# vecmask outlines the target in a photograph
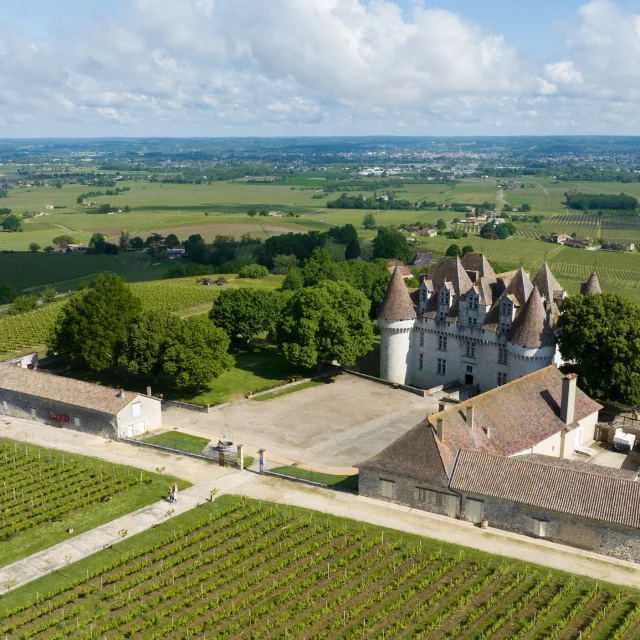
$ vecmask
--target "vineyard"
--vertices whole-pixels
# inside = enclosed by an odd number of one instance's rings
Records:
[[[121,551],[104,553],[70,567],[72,578],[57,577],[45,594],[37,582],[4,597],[0,610],[0,635],[17,639],[36,638],[176,639],[330,638],[547,639],[632,639],[640,633],[640,598],[635,594],[597,583],[436,542],[297,509],[227,496],[173,520],[162,536],[153,531],[133,538]]]
[[[0,481],[2,488],[0,495],[0,539],[6,540],[45,522],[60,520],[72,512],[110,499],[141,481],[138,475],[120,473],[113,468],[104,471],[102,464],[94,466],[63,455],[52,455],[52,451],[45,451],[10,441],[0,440],[0,460],[3,464],[0,470]]]
[[[15,316],[9,315],[0,315],[0,355],[9,353],[22,351],[45,343],[51,329],[55,323],[58,314],[65,302],[61,301],[46,305],[34,311]]]

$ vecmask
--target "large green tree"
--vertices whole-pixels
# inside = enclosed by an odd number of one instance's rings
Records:
[[[298,267],[298,260],[295,255],[289,254],[281,254],[274,257],[273,262],[273,273],[279,275],[285,275],[292,269]]]
[[[223,329],[232,340],[248,340],[260,334],[268,331],[278,309],[278,293],[252,288],[244,288],[240,289],[225,289],[217,296],[209,313],[209,317],[215,326]]]
[[[379,227],[377,236],[373,241],[373,257],[376,258],[398,259],[407,262],[411,260],[412,254],[411,250],[408,245],[405,235],[393,227]]]
[[[284,303],[283,308],[275,325],[273,339],[287,359],[295,365],[311,367],[320,363],[331,363],[337,360],[341,365],[351,366],[373,347],[373,327],[368,315],[370,303],[364,294],[344,282],[324,281],[315,286],[296,290]]]
[[[571,296],[563,302],[562,313],[558,321],[560,351],[564,360],[569,363],[568,368],[580,375],[579,384],[584,391],[595,398],[620,402],[636,406],[640,404],[640,307],[626,298],[615,294],[584,295]]]
[[[124,356],[129,370],[132,374],[142,376],[151,376],[155,382],[163,369],[164,357],[169,341],[172,341],[181,330],[181,320],[176,316],[164,311],[143,311],[132,319],[127,328],[124,349]]]
[[[17,232],[22,230],[22,222],[20,218],[15,214],[11,214],[2,219],[1,225],[3,230],[9,232]]]
[[[230,370],[234,364],[234,359],[228,354],[229,338],[223,330],[215,326],[206,318],[199,316],[193,316],[182,323],[180,331],[169,340],[164,356],[164,371],[173,376],[176,384],[179,388],[195,387],[197,394],[202,385],[218,377],[224,372]]]
[[[76,295],[61,310],[48,343],[49,352],[61,354],[71,363],[97,371],[104,370],[111,366],[116,367],[125,343],[127,328],[133,317],[141,311],[141,302],[125,284],[121,278],[113,274],[103,274],[96,278],[93,289]]]

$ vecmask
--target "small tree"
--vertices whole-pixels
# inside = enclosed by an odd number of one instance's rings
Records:
[[[180,244],[179,238],[178,238],[176,234],[172,233],[166,237],[165,244],[167,248],[172,248]]]
[[[38,299],[32,295],[19,295],[14,300],[8,312],[12,315],[17,315],[36,310],[38,307]]]
[[[281,254],[275,256],[273,260],[273,273],[279,275],[285,275],[292,269],[298,266],[298,261],[295,255],[287,254]]]
[[[361,250],[360,245],[357,239],[353,239],[349,241],[345,250],[345,259],[348,260],[357,259],[361,254]]]
[[[362,224],[365,229],[375,229],[376,225],[375,217],[373,213],[369,213],[364,216],[364,217],[362,221]]]
[[[29,244],[29,251],[33,252],[37,252],[40,251],[41,247],[40,245],[34,242],[33,242]]]
[[[436,227],[438,231],[442,231],[446,229],[446,221],[442,218],[437,220]]]
[[[2,229],[7,232],[17,232],[22,231],[22,222],[20,218],[15,214],[11,214],[3,219],[1,223]]]
[[[57,296],[57,291],[54,286],[48,285],[42,291],[40,297],[44,303],[50,303],[56,300]]]
[[[462,247],[461,253],[461,257],[463,257],[469,253],[473,253],[474,251],[473,247],[470,245],[466,245]]]
[[[254,217],[257,215],[257,211],[253,208],[251,208],[247,213],[248,216],[253,218]]]
[[[268,269],[264,266],[256,264],[244,265],[240,270],[238,274],[240,278],[258,279],[266,278],[269,274]]]
[[[13,301],[17,294],[16,290],[10,285],[6,284],[0,284],[0,305],[8,304]]]
[[[527,203],[524,203],[520,208],[521,211],[524,212],[528,212],[532,211],[532,207]]]
[[[138,236],[134,236],[130,241],[130,245],[131,249],[138,251],[142,251],[145,247],[145,243],[143,239]]]
[[[407,243],[406,237],[399,231],[392,227],[379,227],[378,234],[373,241],[373,254],[374,258],[398,259],[406,262],[411,259],[412,253]]]
[[[451,244],[447,249],[445,253],[445,256],[450,257],[455,257],[453,258],[460,256],[460,249],[459,245],[455,244]]]
[[[59,246],[67,246],[74,243],[74,239],[69,235],[64,234],[59,236],[54,237],[52,241],[54,245]]]

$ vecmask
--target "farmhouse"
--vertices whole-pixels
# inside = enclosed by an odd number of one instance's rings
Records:
[[[0,413],[39,421],[54,425],[90,432],[112,438],[120,435],[129,437],[157,427],[161,424],[161,400],[147,396],[29,369],[14,365],[1,365],[0,370]]]
[[[478,523],[485,519],[493,526],[523,534],[528,534],[634,561],[640,561],[640,483],[636,482],[637,471],[610,468],[577,460],[575,454],[594,440],[600,405],[577,388],[575,374],[564,375],[552,365],[430,416],[377,455],[359,465],[359,494]]]
[[[177,245],[167,250],[167,257],[170,259],[181,259],[185,255],[186,251],[183,245]]]
[[[431,251],[423,250],[417,250],[413,258],[412,266],[417,267],[422,267],[436,262]]]

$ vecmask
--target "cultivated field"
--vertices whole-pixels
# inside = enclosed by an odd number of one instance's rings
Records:
[[[0,487],[0,567],[72,536],[65,531],[71,526],[75,534],[85,531],[159,499],[165,494],[168,483],[177,479],[152,474],[128,467],[108,464],[96,459],[62,453],[0,438]],[[181,486],[189,486],[180,480]]]
[[[18,638],[138,638],[146,640],[200,638],[327,638],[550,639],[607,638],[612,640],[633,639],[640,633],[640,599],[636,593],[509,560],[308,511],[226,496],[136,537],[4,596],[0,605],[0,634]]]

